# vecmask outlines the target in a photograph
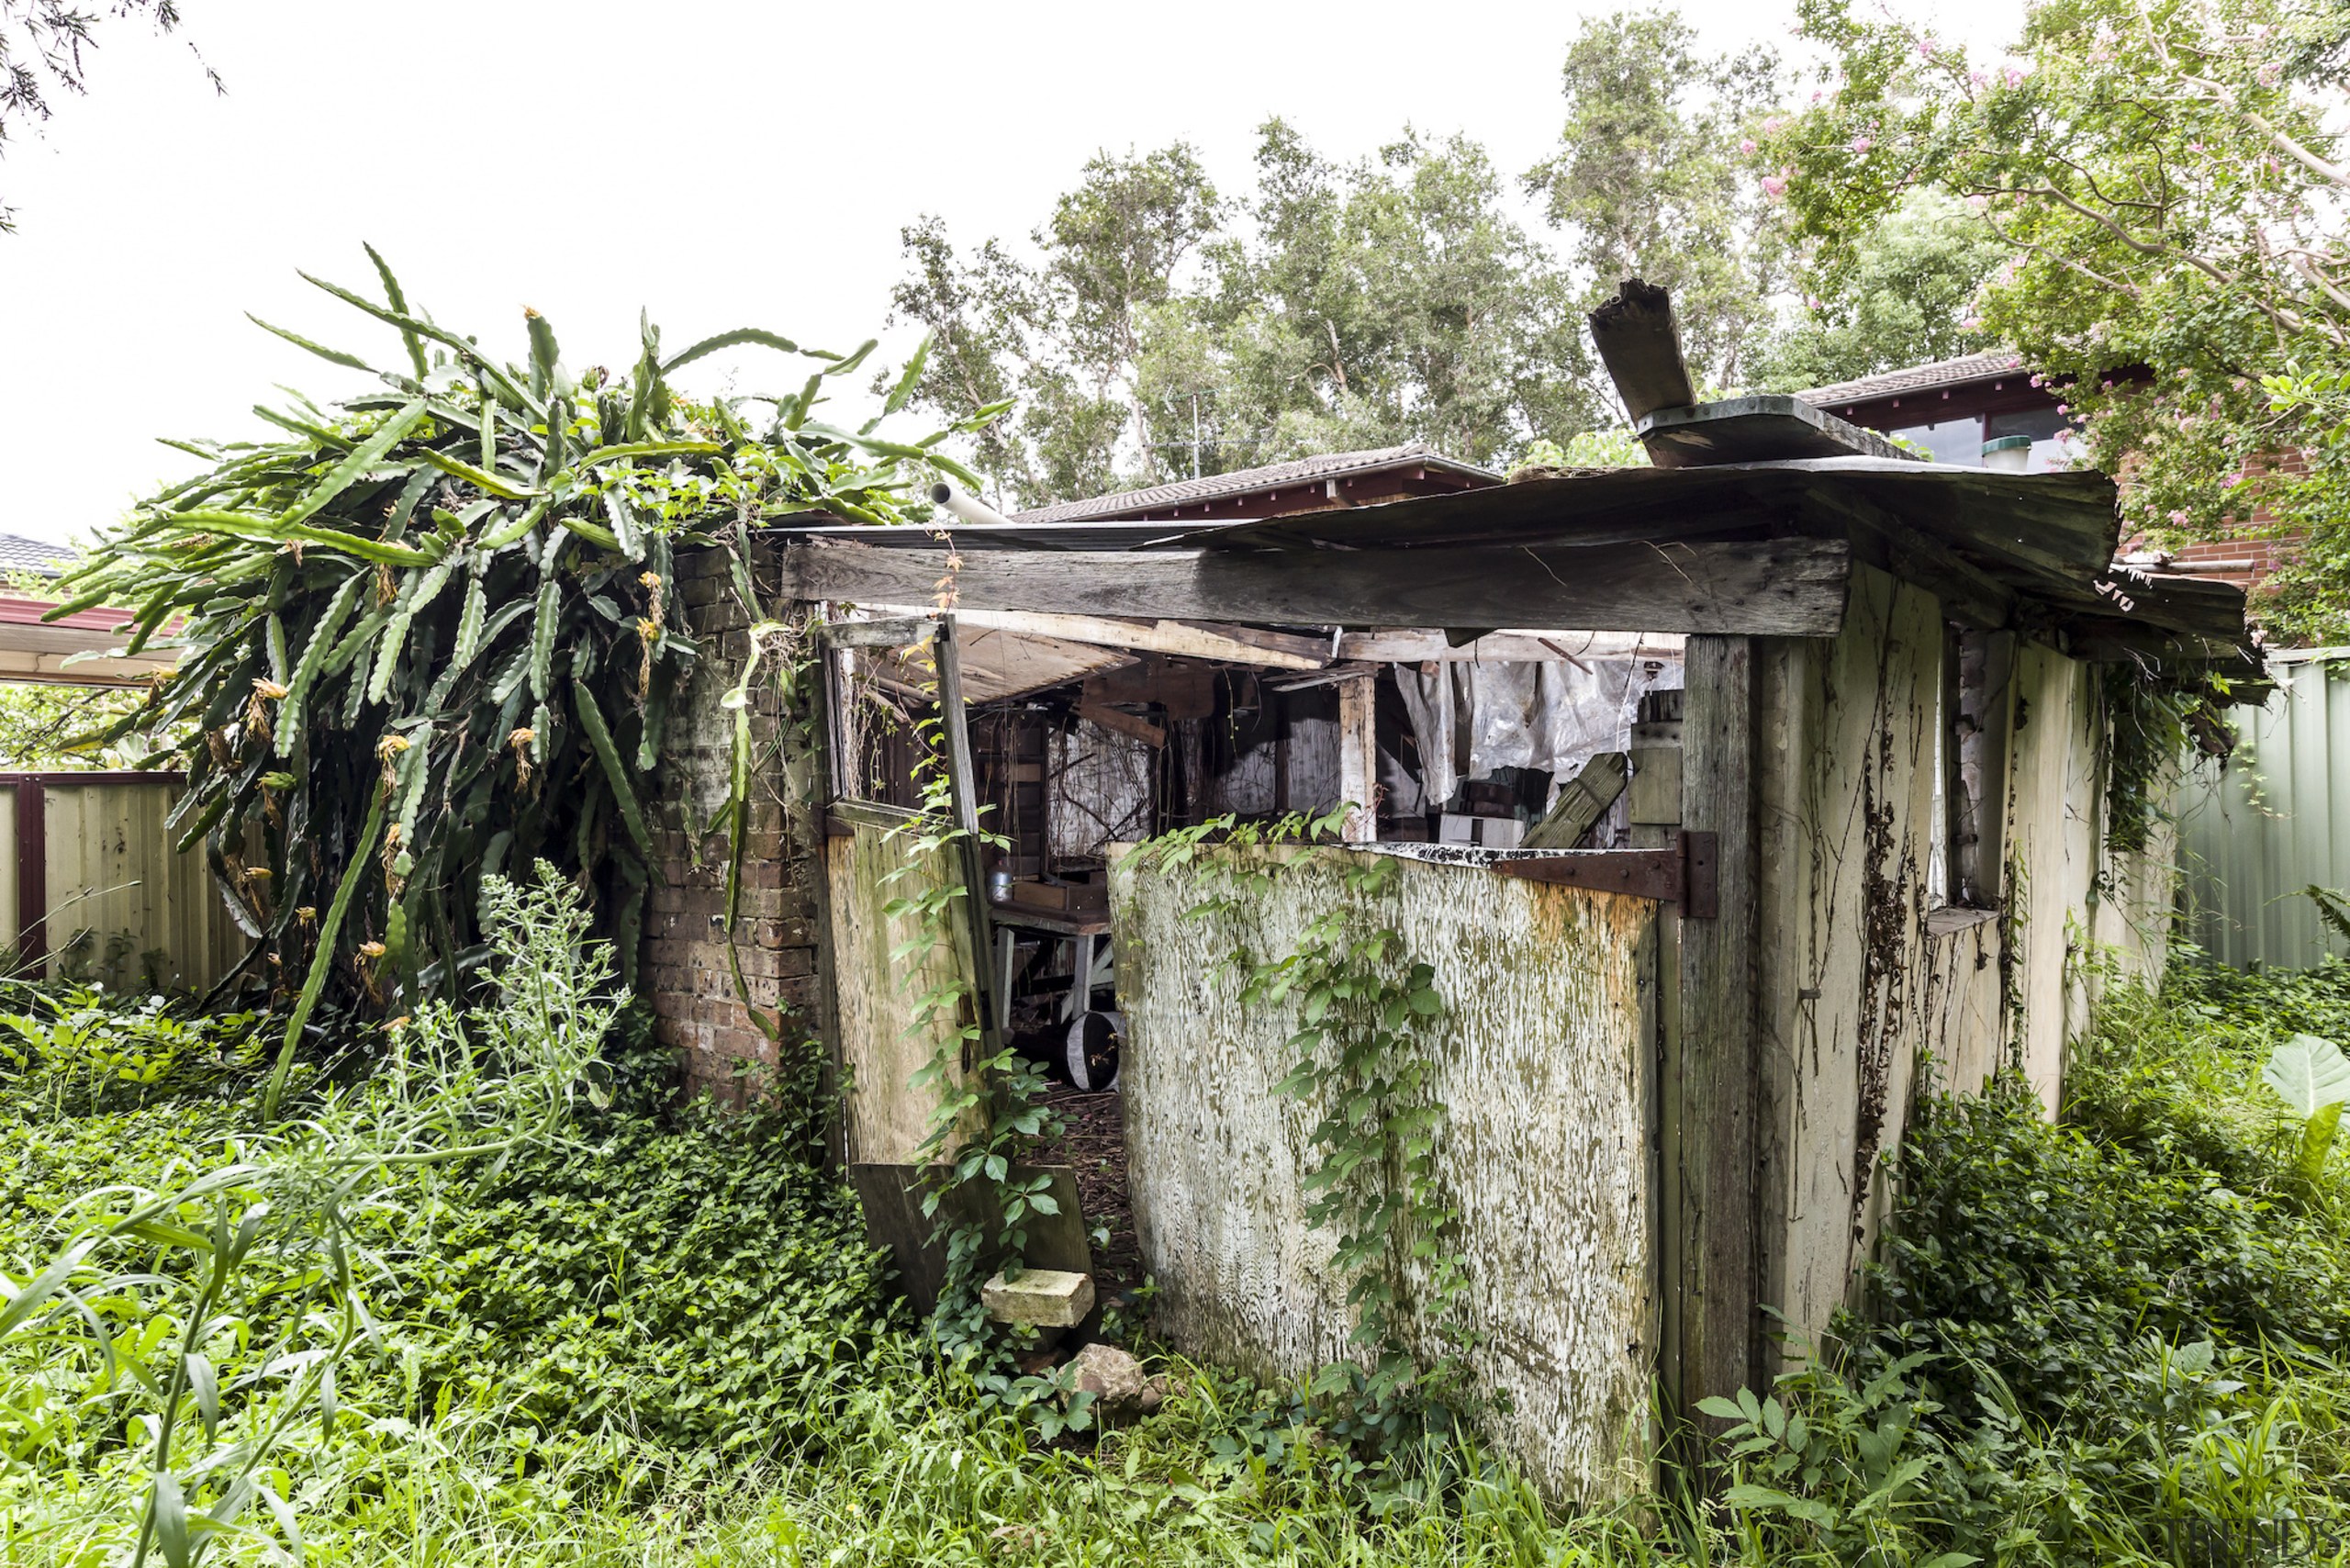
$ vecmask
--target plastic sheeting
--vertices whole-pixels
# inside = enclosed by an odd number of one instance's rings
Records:
[[[1684,680],[1679,661],[1624,658],[1532,662],[1451,662],[1396,668],[1397,683],[1414,728],[1422,770],[1422,809],[1434,811],[1453,796],[1462,779],[1486,778],[1501,767],[1550,772],[1554,785],[1572,778],[1598,752],[1628,749],[1640,697],[1650,690],[1681,689]]]

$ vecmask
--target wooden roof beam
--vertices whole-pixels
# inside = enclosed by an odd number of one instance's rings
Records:
[[[1771,541],[1289,552],[1195,551],[971,553],[951,570],[942,550],[801,543],[784,552],[782,577],[787,598],[896,605],[920,601],[951,575],[960,608],[1151,620],[1243,622],[1261,624],[1463,628],[1560,625],[1597,631],[1713,633],[1738,635],[1833,636],[1841,627],[1852,550],[1847,541],[1790,538]]]

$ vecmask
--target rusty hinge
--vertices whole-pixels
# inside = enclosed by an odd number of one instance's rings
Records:
[[[1718,916],[1718,836],[1712,832],[1682,831],[1673,847],[1651,850],[1576,851],[1494,861],[1493,870],[1522,879],[1676,903],[1684,918],[1709,919]]]

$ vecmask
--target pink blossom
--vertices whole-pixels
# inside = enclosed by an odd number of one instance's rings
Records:
[[[2170,521],[2175,525],[2183,526],[2187,525],[2190,520],[2190,514],[2184,509],[2174,509],[2167,514]]]
[[[1931,59],[1938,46],[1934,39],[1929,37],[1919,40],[1916,46],[1921,58]]]
[[[1758,143],[1751,137],[1741,140],[1739,148],[1741,154],[1751,154],[1757,151]]]
[[[2027,73],[2024,69],[2014,64],[2004,65],[2001,73],[2005,85],[2011,90],[2021,85]]]
[[[1978,193],[1969,196],[1966,199],[1966,206],[1979,212],[1987,209],[1989,198],[1986,195]]]
[[[2281,76],[2281,67],[2274,62],[2260,65],[2255,77],[2262,87],[2274,87]]]
[[[2062,414],[2070,413],[2069,405],[2063,403],[2059,403],[2056,407],[2056,411]]]
[[[1855,154],[1866,154],[1874,144],[1873,138],[1864,135],[1854,138],[1851,144],[1852,150]]]
[[[1968,80],[1971,86],[1979,90],[1988,85],[1988,76],[1981,68],[1975,68],[1969,71]]]
[[[1983,324],[1980,318],[1971,316],[1963,319],[1960,324],[1963,330],[1971,331],[1980,330]]]
[[[2036,388],[2044,385],[2044,379],[2042,374],[2034,373],[2030,379],[2030,384]]]
[[[1786,121],[1785,118],[1774,115],[1766,118],[1761,122],[1761,129],[1765,136],[1775,136],[1785,127]]]
[[[1784,175],[1768,175],[1763,177],[1761,183],[1767,196],[1775,199],[1783,196],[1787,187],[1788,181]]]

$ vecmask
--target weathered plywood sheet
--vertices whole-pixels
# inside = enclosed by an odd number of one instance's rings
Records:
[[[1759,688],[1762,845],[1759,1002],[1765,1100],[1763,1299],[1807,1332],[1818,1333],[1846,1294],[1885,1204],[1883,1156],[1898,1147],[1929,991],[1925,947],[1942,678],[1942,620],[1933,597],[1872,567],[1856,567],[1844,633],[1835,640],[1773,644]]]
[[[1402,860],[1397,894],[1374,915],[1402,932],[1408,952],[1431,965],[1449,1010],[1435,1040],[1436,1095],[1449,1114],[1437,1148],[1441,1194],[1460,1215],[1479,1385],[1510,1407],[1492,1416],[1493,1438],[1556,1498],[1617,1496],[1647,1475],[1649,1393],[1655,1343],[1651,1250],[1652,903],[1496,876],[1481,866]],[[1187,919],[1203,896],[1188,876],[1140,875],[1128,857],[1112,873],[1120,996],[1131,1029],[1123,1077],[1131,1192],[1145,1262],[1162,1287],[1158,1320],[1190,1352],[1276,1374],[1300,1374],[1348,1354],[1351,1323],[1326,1235],[1307,1229],[1302,1181],[1314,1163],[1309,1133],[1321,1110],[1273,1092],[1290,1068],[1294,1007],[1239,1006],[1240,978],[1224,961],[1237,947],[1270,956],[1291,951],[1304,924],[1346,896],[1337,868],[1349,851],[1319,849],[1234,915]]]
[[[928,1134],[936,1091],[910,1087],[910,1081],[969,1016],[967,914],[958,899],[944,942],[926,937],[915,914],[884,913],[890,902],[960,879],[960,868],[951,849],[935,851],[902,874],[913,854],[910,840],[869,823],[856,823],[851,832],[826,839],[831,949],[840,1054],[845,1081],[844,1120],[846,1157],[852,1162],[911,1165]],[[958,1014],[917,1026],[922,997],[957,981],[964,983],[966,1002]]]
[[[2103,838],[2102,721],[2094,666],[2033,644],[2016,651],[2009,769],[1984,812],[2004,814],[2004,908],[1997,913],[1937,909],[1931,895],[1943,654],[1942,610],[1931,594],[1867,566],[1855,568],[1845,629],[1838,638],[1769,643],[1758,685],[1764,938],[1759,959],[1762,1057],[1764,1301],[1814,1337],[1851,1295],[1892,1204],[1888,1156],[1898,1149],[1924,1061],[1941,1087],[1973,1092],[2003,1066],[2020,1068],[2054,1113],[2069,1042],[2087,1025],[2098,971],[2158,978],[2170,885],[2164,843],[2143,856],[2112,857]]]

